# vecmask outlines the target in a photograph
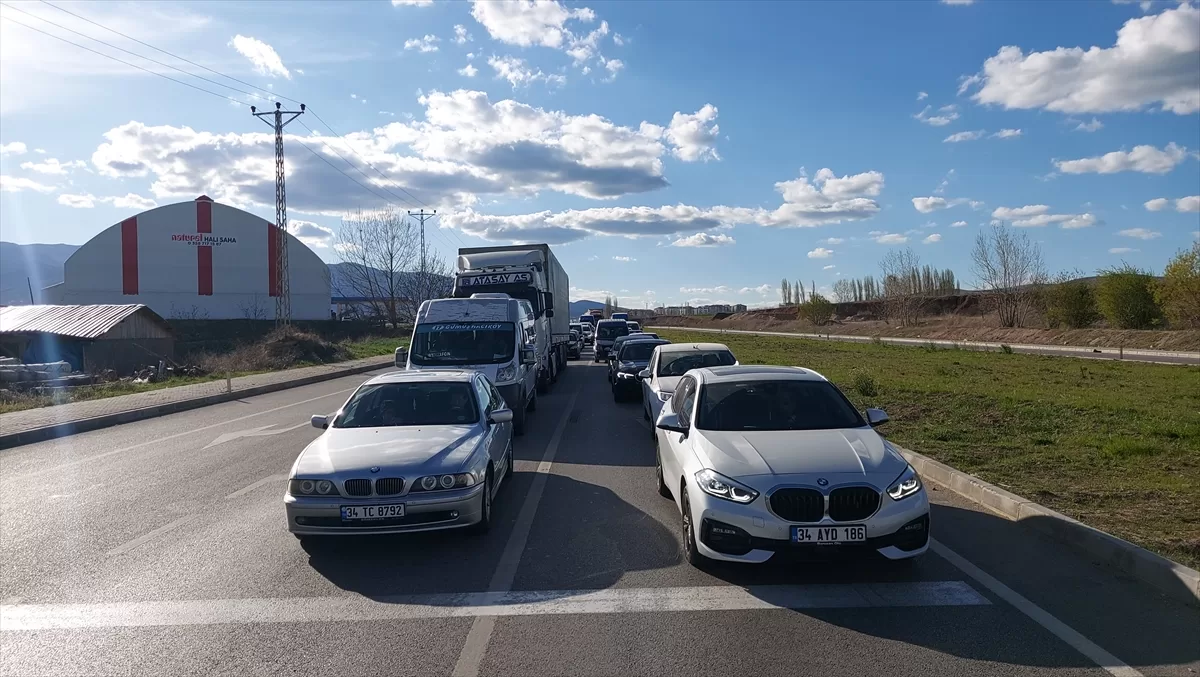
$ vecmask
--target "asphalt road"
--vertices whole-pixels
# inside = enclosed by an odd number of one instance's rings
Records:
[[[337,539],[306,549],[285,530],[282,497],[286,473],[299,450],[318,435],[306,417],[333,411],[365,376],[350,377],[0,452],[0,675],[263,675],[304,674],[357,675],[795,675],[799,674],[896,675],[1193,675],[1200,671],[1200,610],[1167,599],[1082,558],[1030,530],[982,511],[944,490],[933,492],[935,548],[914,566],[873,564],[692,568],[680,559],[680,519],[673,503],[655,493],[651,436],[637,404],[613,404],[602,369],[576,361],[532,415],[528,435],[518,439],[515,480],[503,488],[495,507],[496,527],[483,538],[459,533]]]
[[[999,352],[1005,344],[1016,353],[1109,360],[1123,360],[1127,361],[1200,366],[1200,353],[1141,349],[1103,348],[1030,344],[1006,344],[990,342],[957,341],[919,338],[879,337],[880,342],[897,345],[922,346],[933,344],[940,347],[993,352]],[[681,327],[647,327],[652,330],[657,329],[699,332],[762,335],[864,343],[874,341],[876,337],[861,335],[820,334]]]

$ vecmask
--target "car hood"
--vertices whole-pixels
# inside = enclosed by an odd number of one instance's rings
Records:
[[[891,475],[883,481],[890,481],[905,469],[907,462],[871,428],[805,431],[747,431],[741,432],[696,430],[701,442],[696,450],[708,457],[700,460],[709,468],[730,477],[740,477],[771,474],[776,475],[813,474],[869,477]]]
[[[426,470],[430,473],[453,472],[461,468],[473,452],[482,435],[479,425],[459,426],[418,426],[367,428],[331,428],[307,446],[293,466],[293,476],[315,476],[364,471],[374,467],[395,472],[408,473]]]

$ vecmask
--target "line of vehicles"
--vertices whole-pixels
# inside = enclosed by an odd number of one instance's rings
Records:
[[[492,500],[513,472],[513,438],[523,433],[540,394],[547,393],[571,359],[579,359],[590,337],[595,361],[608,360],[607,376],[615,403],[638,399],[654,440],[657,491],[677,504],[686,559],[699,567],[713,560],[762,562],[774,557],[872,556],[906,561],[928,550],[929,502],[918,474],[874,428],[889,421],[882,410],[857,411],[841,391],[817,372],[799,367],[742,366],[726,345],[714,343],[675,344],[646,331],[626,317],[567,320],[567,276],[546,244],[460,250],[452,297],[424,302],[418,311],[409,348],[397,350],[396,363],[402,370],[367,380],[333,416],[312,416],[312,425],[324,432],[303,450],[293,466],[285,499],[288,529],[301,539],[337,535],[365,535],[459,528],[486,531],[492,523]]]

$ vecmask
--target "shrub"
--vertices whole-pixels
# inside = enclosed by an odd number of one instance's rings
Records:
[[[1162,279],[1155,291],[1155,297],[1171,326],[1175,328],[1200,328],[1200,242],[1195,242],[1190,250],[1181,250],[1167,265]]]
[[[863,369],[854,369],[851,374],[852,380],[852,386],[856,392],[865,397],[873,397],[878,395],[878,385],[873,375],[869,372]]]
[[[831,320],[834,314],[834,305],[822,295],[814,293],[806,302],[800,305],[798,311],[799,315],[813,324],[818,326],[826,324]]]
[[[1092,285],[1080,278],[1084,276],[1081,271],[1059,273],[1043,291],[1043,300],[1047,322],[1052,326],[1065,326],[1069,328],[1086,328],[1100,318],[1096,303],[1095,293]]]
[[[1004,344],[1000,344],[1000,350],[1005,354],[1013,354],[1013,350],[1010,345]]]
[[[1153,275],[1124,263],[1121,267],[1101,271],[1095,294],[1098,308],[1111,326],[1122,329],[1147,329],[1159,324],[1162,314],[1155,298],[1155,281]]]

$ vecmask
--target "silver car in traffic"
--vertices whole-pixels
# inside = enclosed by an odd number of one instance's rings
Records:
[[[512,412],[485,376],[472,371],[408,371],[387,374],[371,379],[358,388],[334,416],[312,416],[312,425],[326,431],[303,450],[291,469],[285,501],[288,530],[298,537],[329,535],[394,533],[468,527],[484,532],[490,526],[492,500],[513,469]]]

